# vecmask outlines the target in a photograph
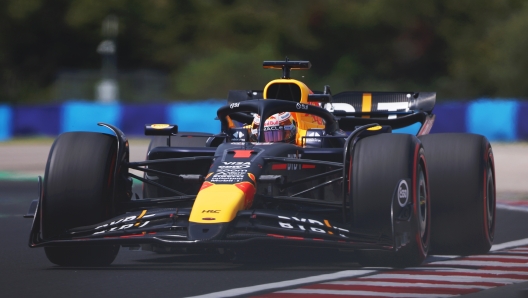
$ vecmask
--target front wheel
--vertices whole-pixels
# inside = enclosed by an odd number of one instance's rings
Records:
[[[61,239],[68,229],[96,224],[112,217],[112,195],[114,179],[114,170],[117,160],[117,141],[115,137],[110,135],[90,132],[71,132],[60,135],[55,141],[50,151],[44,178],[41,212],[42,216],[42,233],[44,240]],[[98,246],[45,247],[46,255],[51,262],[60,266],[100,266],[109,265],[115,258],[119,250],[119,246],[112,245]]]
[[[397,223],[405,226],[405,243],[395,251],[369,250],[360,250],[356,252],[357,262],[363,266],[379,266],[400,267],[419,266],[427,256],[430,244],[430,235],[431,217],[429,188],[426,161],[423,148],[419,140],[415,136],[402,134],[381,134],[362,139],[356,145],[352,161],[351,184],[351,201],[353,222],[355,227],[381,231],[384,235],[393,235],[393,228],[392,215],[393,210],[391,205],[403,201],[400,206],[406,206],[408,213],[404,220]]]

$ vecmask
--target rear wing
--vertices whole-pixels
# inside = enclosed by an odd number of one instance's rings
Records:
[[[436,101],[436,92],[343,92],[335,95],[329,95],[325,107],[333,113],[338,120],[340,128],[346,131],[352,131],[358,126],[374,123],[382,125],[388,125],[395,129],[408,127],[416,123],[420,123],[418,130],[417,135],[421,135],[429,133],[434,121],[435,116],[432,112]]]
[[[436,92],[373,92],[347,91],[332,95],[329,89],[325,88],[325,92],[318,92],[308,95],[307,101],[310,103],[318,103],[327,110],[334,114],[339,123],[339,127],[346,131],[353,131],[355,127],[372,123],[377,123],[381,125],[388,125],[395,129],[407,127],[419,122],[421,126],[417,135],[425,134],[429,132],[434,121],[434,116],[432,112],[434,108],[436,100]],[[263,98],[263,91],[257,90],[230,90],[228,97],[228,104],[250,100]],[[242,123],[250,123],[252,119],[249,115],[232,115],[233,120],[236,120]]]
[[[355,116],[371,115],[374,118],[380,117],[385,118],[395,118],[400,115],[411,114],[417,112],[422,112],[431,113],[435,105],[436,99],[436,92],[357,92],[351,91],[339,93],[332,96],[331,100],[335,114]]]
[[[395,114],[408,114],[414,112],[422,112],[431,113],[435,105],[436,99],[436,92],[372,92],[348,91],[339,93],[335,95],[329,95],[329,98],[325,100],[321,93],[309,95],[309,102],[315,102],[320,101],[324,104],[328,103],[327,109],[337,114],[350,113],[354,114],[350,116],[358,116],[372,114],[376,114],[380,116],[394,114],[389,112],[398,112]],[[249,100],[263,98],[263,90],[230,90],[227,98],[228,104]]]

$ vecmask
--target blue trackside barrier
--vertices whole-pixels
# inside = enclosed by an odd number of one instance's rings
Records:
[[[167,115],[167,104],[139,104],[137,105],[123,105],[121,109],[121,115],[119,128],[128,135],[136,135],[134,136],[144,135],[144,128],[145,124],[164,123],[169,123]]]
[[[223,100],[200,100],[153,104],[105,104],[86,101],[71,101],[61,104],[31,105],[20,105],[14,106],[0,105],[0,141],[9,139],[13,137],[44,136],[54,137],[63,132],[70,131],[93,131],[110,133],[108,129],[97,126],[98,121],[116,125],[128,136],[143,136],[144,124],[161,123],[177,124],[180,131],[188,131],[218,133],[220,128],[220,123],[215,118],[217,109],[227,102]],[[469,132],[485,135],[490,141],[528,141],[528,102],[516,100],[481,99],[475,101],[438,103],[435,108],[436,119],[432,129],[431,133],[454,132]]]
[[[528,141],[528,102],[519,102],[519,106],[517,112],[517,140],[521,140]]]
[[[436,116],[434,124],[432,128],[431,133],[444,133],[465,132],[467,131],[466,120],[467,108],[469,103],[465,102],[455,102],[451,103],[437,104],[433,111]]]
[[[4,105],[0,105],[0,141],[7,140],[12,137],[12,110],[10,106]]]
[[[98,126],[97,123],[102,122],[118,126],[120,125],[121,115],[121,106],[117,103],[106,104],[80,101],[73,101],[63,104],[61,133],[71,131],[80,131],[109,132],[108,128]]]
[[[62,105],[58,104],[51,104],[49,105],[29,106],[17,107],[13,108],[13,117],[12,121],[13,127],[13,136],[30,136],[43,135],[52,136],[57,135],[61,132],[62,114]]]
[[[177,124],[179,131],[186,131],[203,132],[218,133],[220,130],[220,122],[216,119],[215,121],[217,109],[227,103],[224,101],[212,101],[192,102],[180,102],[172,104],[168,106],[168,122],[172,124]]]
[[[466,122],[466,127],[468,132],[484,135],[490,140],[497,141],[517,141],[517,129],[518,125],[517,120],[518,116],[517,114],[519,103],[513,100],[501,100],[501,101],[485,99],[482,99],[477,101],[470,103],[468,107]]]

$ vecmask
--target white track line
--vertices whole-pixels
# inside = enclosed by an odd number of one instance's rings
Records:
[[[517,241],[512,241],[500,244],[495,245],[494,244],[490,250],[491,251],[504,250],[502,249],[512,248],[520,246],[528,245],[528,238],[524,238],[526,239],[515,240]]]
[[[478,269],[451,268],[449,267],[415,267],[411,268],[407,268],[404,270],[419,270],[419,272],[435,272],[456,273],[482,273],[482,270]],[[528,271],[522,271],[500,270],[485,270],[484,274],[503,275],[524,275],[528,276]]]
[[[476,261],[470,260],[461,259],[457,260],[452,260],[437,262],[430,263],[434,265],[440,264],[444,265],[467,266],[498,267],[510,268],[514,267],[519,268],[528,268],[528,263],[527,261],[512,263],[514,262],[509,262],[487,261]]]
[[[505,255],[493,254],[490,254],[486,255],[473,255],[467,256],[464,258],[469,259],[513,259],[521,261],[522,260],[526,260],[528,263],[528,256],[515,256]]]
[[[319,283],[334,280],[352,277],[357,277],[378,272],[378,270],[348,270],[327,274],[315,276],[285,281],[271,283],[252,286],[233,289],[222,291],[201,295],[189,297],[187,298],[205,298],[228,297],[247,295],[262,291],[271,291],[271,290],[304,285],[306,284]],[[490,251],[494,251],[526,245],[528,245],[528,238],[504,243],[493,246]]]
[[[393,287],[415,287],[436,288],[459,289],[486,289],[493,288],[493,286],[470,285],[450,284],[439,284],[423,282],[417,283],[408,284],[404,284],[400,282],[373,281],[360,280],[354,281],[348,281],[336,281],[324,283],[325,284],[354,286],[352,285],[365,286]]]
[[[518,206],[513,205],[501,204],[497,203],[496,208],[499,209],[513,211],[528,212],[528,206],[522,206],[524,205]]]
[[[288,290],[276,292],[278,294],[311,294],[334,295],[340,295],[353,296],[351,295],[360,296],[372,296],[381,297],[379,296],[388,297],[410,297],[425,298],[448,297],[458,296],[460,295],[442,294],[436,294],[414,293],[394,293],[378,292],[370,291],[348,290],[335,290],[313,289],[291,289],[293,290]]]
[[[380,279],[401,279],[431,281],[442,281],[462,283],[486,282],[500,284],[510,284],[520,282],[525,282],[527,279],[501,278],[495,278],[476,276],[453,276],[431,275],[424,274],[418,275],[412,275],[400,273],[382,273],[377,275],[366,276],[362,278],[366,280],[371,278]]]
[[[375,270],[347,270],[334,273],[315,276],[291,280],[247,287],[227,290],[213,293],[189,297],[190,298],[206,298],[229,297],[252,294],[253,293],[266,290],[284,288],[294,286],[299,286],[307,284],[318,283],[331,280],[353,277],[357,277],[378,272]]]

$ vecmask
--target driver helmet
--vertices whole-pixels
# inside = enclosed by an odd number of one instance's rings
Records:
[[[264,142],[274,142],[295,143],[297,130],[294,118],[293,118],[289,112],[282,112],[273,115],[266,120],[264,124]],[[259,127],[260,123],[260,116],[255,113],[251,129],[250,140],[254,142],[258,140]]]

